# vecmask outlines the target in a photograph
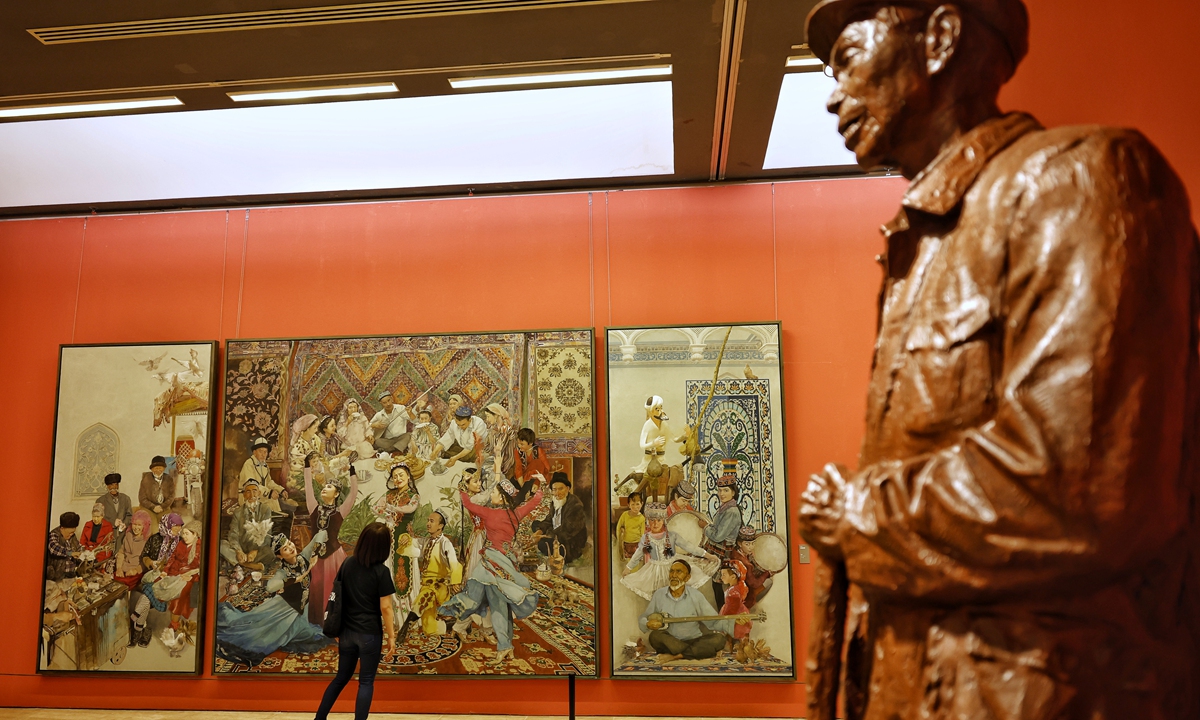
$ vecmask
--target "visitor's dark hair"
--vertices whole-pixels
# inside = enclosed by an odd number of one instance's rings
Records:
[[[522,427],[517,434],[517,441],[523,441],[531,445],[535,443],[536,439],[536,434],[532,428]]]
[[[644,503],[644,499],[643,494],[639,491],[634,490],[627,497],[627,501],[632,504],[632,500],[636,497],[640,501]]]
[[[326,427],[327,427],[335,421],[332,416],[327,415],[320,420],[317,425],[317,434],[319,435],[323,433]]]
[[[384,562],[390,553],[392,541],[391,531],[387,525],[377,521],[371,523],[364,527],[355,546],[354,555],[358,564],[364,567],[370,567]]]
[[[60,515],[60,527],[69,529],[79,527],[80,518],[78,514],[68,510]]]

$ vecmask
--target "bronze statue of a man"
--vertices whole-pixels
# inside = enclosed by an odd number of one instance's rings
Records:
[[[801,500],[800,531],[822,557],[810,665],[810,720],[832,720],[845,630],[844,703],[851,720],[1177,720],[1200,718],[1200,541],[1196,509],[1200,453],[1200,256],[1184,187],[1163,156],[1138,132],[1098,127],[1043,128],[1030,115],[1000,113],[996,96],[1027,52],[1028,14],[1021,0],[823,0],[808,17],[809,46],[833,71],[837,86],[827,105],[862,167],[896,167],[911,181],[897,217],[886,225],[878,329],[859,470],[828,466],[811,480]]]

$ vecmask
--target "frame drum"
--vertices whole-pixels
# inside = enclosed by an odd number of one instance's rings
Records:
[[[675,533],[685,540],[697,546],[703,546],[704,536],[700,523],[702,516],[696,512],[688,510],[678,512],[668,518],[666,523],[667,529]]]
[[[787,567],[789,555],[787,543],[779,535],[769,532],[759,533],[753,543],[753,549],[754,559],[760,567],[773,573],[778,573]]]

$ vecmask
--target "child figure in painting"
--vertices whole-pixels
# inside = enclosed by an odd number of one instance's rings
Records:
[[[689,567],[688,584],[695,588],[700,587],[716,573],[720,564],[720,560],[666,528],[666,505],[652,501],[646,507],[647,528],[623,571],[621,582],[632,592],[649,601],[656,591],[668,585],[670,566],[675,561],[684,561]]]
[[[432,421],[432,411],[427,407],[418,413],[418,421],[415,425],[411,437],[411,444],[410,451],[418,458],[426,462],[432,462],[434,458],[432,456],[434,447],[440,434],[439,427]]]
[[[682,479],[672,492],[671,499],[667,509],[667,517],[669,518],[678,512],[692,510],[694,510],[692,503],[696,491],[694,486],[688,479]]]
[[[746,573],[746,568],[742,563],[736,560],[731,560],[723,563],[720,570],[721,581],[725,588],[725,600],[718,614],[723,615],[740,615],[748,613],[750,609],[744,604],[748,594],[748,590],[744,580]],[[734,623],[734,640],[741,640],[750,634],[751,626],[749,619],[741,619]]]
[[[443,533],[447,520],[441,510],[434,510],[429,515],[426,525],[428,537],[418,537],[414,539],[419,551],[420,588],[414,611],[419,615],[421,631],[428,635],[440,634],[437,615],[439,606],[451,596],[452,588],[461,584],[463,569],[451,541]]]
[[[317,625],[322,624],[325,602],[333,586],[333,582],[346,556],[338,537],[342,524],[352,509],[358,493],[358,481],[355,466],[350,466],[351,485],[345,500],[338,506],[337,501],[341,488],[335,479],[327,478],[318,496],[314,494],[311,465],[317,453],[313,453],[306,458],[305,485],[310,529],[314,536],[324,530],[328,539],[315,545],[312,571],[310,600],[307,612],[309,621]]]
[[[372,443],[373,437],[369,421],[366,416],[361,410],[360,404],[355,398],[349,398],[345,402],[342,410],[337,419],[336,430],[346,448],[352,449],[363,459],[374,457],[375,453]]]
[[[640,492],[634,491],[627,496],[627,510],[620,518],[617,523],[616,532],[617,543],[625,560],[631,559],[645,531],[646,525],[646,518],[642,513],[643,499]]]

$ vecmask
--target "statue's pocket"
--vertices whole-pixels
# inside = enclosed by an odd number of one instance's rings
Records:
[[[976,424],[984,418],[992,400],[992,350],[987,331],[988,317],[976,316],[954,326],[950,333],[940,333],[928,328],[919,329],[911,334],[898,363],[890,400],[891,411],[903,413],[905,429],[914,434],[930,434],[946,432]]]

